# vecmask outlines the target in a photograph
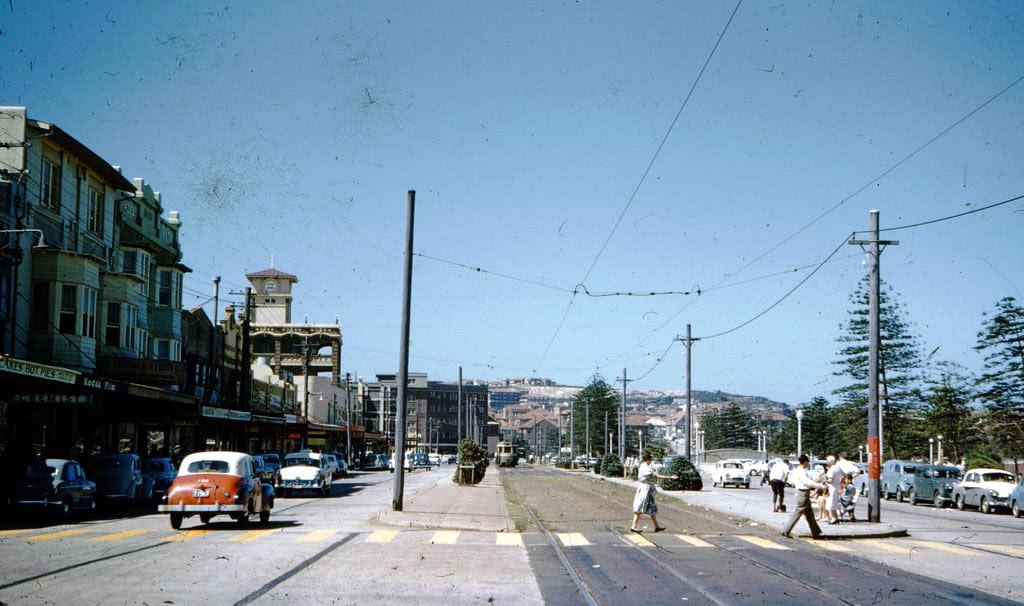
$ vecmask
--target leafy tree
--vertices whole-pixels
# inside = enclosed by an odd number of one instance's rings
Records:
[[[678,476],[678,479],[666,479],[660,480],[661,487],[666,490],[689,490],[700,491],[703,487],[702,480],[699,472],[691,461],[683,457],[679,456],[673,458],[667,466],[661,473],[663,475],[673,475]]]
[[[981,390],[979,395],[986,404],[988,415],[988,428],[994,442],[1006,453],[1014,457],[1015,465],[1024,450],[1024,310],[1013,297],[1005,297],[996,304],[996,314],[986,318],[978,335],[978,342],[975,349],[984,353],[985,359],[982,376],[979,381]]]
[[[796,453],[797,433],[797,424],[795,416],[790,416],[781,426],[778,432],[770,436],[768,443],[768,449],[770,453]]]
[[[607,477],[623,477],[624,469],[622,463],[616,454],[608,453],[600,460],[600,473]]]
[[[455,471],[455,482],[462,485],[479,483],[482,479],[489,464],[489,458],[487,449],[477,443],[470,438],[465,438],[458,444],[460,465]],[[474,469],[472,474],[466,473],[462,466],[470,464],[474,464]]]
[[[705,448],[709,450],[723,448],[741,448],[754,447],[756,439],[752,433],[754,425],[752,415],[742,410],[736,403],[730,403],[724,408],[705,413],[701,419],[701,427],[704,432]]]
[[[967,374],[964,368],[953,362],[941,361],[936,366],[940,375],[928,383],[925,394],[926,408],[924,414],[924,421],[929,437],[942,436],[944,457],[956,462],[965,456],[966,452],[980,446],[979,429],[971,404],[974,397],[973,387],[975,380]]]
[[[910,333],[910,326],[904,318],[902,308],[889,294],[889,288],[883,285],[879,293],[879,324],[880,340],[879,363],[879,384],[883,392],[883,446],[887,451],[882,458],[900,458],[914,451],[925,435],[921,420],[919,378],[922,359],[917,338]],[[840,369],[833,374],[848,377],[852,383],[833,391],[840,399],[835,416],[836,446],[851,453],[866,440],[867,428],[869,330],[869,288],[866,276],[850,299],[854,307],[846,324],[842,327],[846,332],[837,339],[840,344],[839,359],[834,362]]]
[[[829,402],[823,397],[818,396],[801,407],[804,414],[802,421],[801,434],[802,448],[804,453],[812,453],[821,458],[829,454],[834,454],[837,448],[836,440],[831,437],[832,425]]]
[[[596,374],[590,378],[590,383],[577,394],[573,401],[573,425],[571,429],[578,450],[582,452],[586,449],[588,424],[587,419],[589,410],[589,428],[590,446],[592,452],[603,451],[606,440],[604,433],[605,414],[608,413],[608,427],[618,427],[619,411],[619,398],[614,390],[600,375]]]

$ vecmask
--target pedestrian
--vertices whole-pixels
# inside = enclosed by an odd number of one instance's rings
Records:
[[[633,510],[634,514],[630,531],[638,533],[642,531],[637,526],[642,514],[649,515],[654,525],[654,532],[660,532],[666,528],[658,525],[657,517],[658,509],[655,499],[656,490],[655,481],[659,478],[675,478],[679,476],[666,476],[657,474],[652,465],[652,456],[648,453],[643,453],[642,461],[637,470],[637,476],[638,486],[633,501]]]
[[[860,473],[860,469],[850,461],[846,460],[844,451],[838,454],[838,460],[834,460],[830,455],[829,460],[831,464],[828,470],[826,480],[829,485],[829,500],[828,507],[830,524],[837,524],[840,520],[840,500],[843,490],[842,483],[845,477],[849,476],[854,477]]]
[[[769,482],[772,489],[772,494],[773,512],[785,512],[784,500],[786,479],[789,473],[789,461],[786,459],[781,461],[777,460],[768,471]]]
[[[799,466],[790,472],[789,476],[790,482],[796,489],[797,498],[795,510],[781,531],[781,535],[792,539],[791,531],[801,516],[805,517],[813,538],[817,539],[823,534],[815,519],[811,501],[810,491],[817,489],[825,489],[824,485],[811,479],[808,473],[808,466],[809,460],[807,456],[802,454],[799,458]]]
[[[854,485],[852,474],[848,474],[842,481],[843,486],[839,500],[839,510],[840,520],[844,513],[849,515],[851,522],[856,522],[855,512],[855,508],[857,500],[857,491]]]

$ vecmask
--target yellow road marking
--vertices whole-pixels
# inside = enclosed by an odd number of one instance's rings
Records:
[[[803,539],[805,542],[829,551],[838,552],[848,552],[852,551],[851,548],[838,544],[832,541],[825,541],[809,539]]]
[[[397,535],[399,531],[391,530],[380,530],[372,533],[367,537],[366,542],[369,543],[387,543],[392,541]]]
[[[641,534],[637,533],[630,533],[624,535],[627,540],[633,543],[638,546],[645,547],[652,547],[656,545]]]
[[[872,547],[885,551],[891,552],[893,553],[908,554],[912,553],[913,549],[900,545],[890,544],[878,539],[873,539],[871,540],[864,540],[862,542]]]
[[[459,531],[443,530],[439,530],[434,533],[431,540],[431,544],[455,544],[459,536]]]
[[[692,536],[688,535],[677,534],[676,537],[692,546],[697,547],[713,547],[712,544],[697,537]]]
[[[272,533],[277,532],[276,529],[263,529],[261,530],[253,530],[245,532],[239,535],[234,536],[228,539],[229,542],[243,542],[255,540],[266,536]]]
[[[984,556],[988,554],[964,547],[939,542],[918,540],[914,540],[912,543],[928,548],[958,555],[973,556]]]
[[[194,530],[178,531],[176,533],[164,538],[163,541],[168,542],[183,542],[187,540],[191,540],[203,536],[212,532],[211,530],[203,529],[196,529]]]
[[[137,529],[123,532],[110,534],[99,537],[93,538],[92,541],[97,542],[109,542],[116,541],[141,535],[149,533],[149,530]]]
[[[784,550],[789,550],[789,548],[764,538],[751,535],[735,535],[740,539],[753,545],[767,549]]]
[[[22,530],[6,530],[0,531],[0,538],[22,534],[29,532],[26,528]]]
[[[1000,552],[1010,555],[1024,557],[1024,549],[1017,547],[1005,545],[989,544],[979,544],[978,547]]]
[[[523,542],[521,534],[517,533],[497,533],[495,545],[500,546],[523,546]]]
[[[590,542],[586,539],[582,533],[556,533],[564,547],[589,546]]]
[[[303,536],[298,538],[297,541],[302,542],[320,542],[328,539],[339,531],[332,529],[326,529],[324,530],[319,530],[310,532]]]
[[[71,529],[73,530],[68,530],[31,536],[26,538],[26,540],[35,541],[43,541],[52,540],[85,534],[90,532],[89,530],[81,529]]]

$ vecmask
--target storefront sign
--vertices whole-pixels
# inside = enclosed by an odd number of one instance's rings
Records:
[[[25,376],[50,380],[70,384],[74,384],[79,373],[65,369],[57,367],[48,366],[14,358],[6,357],[0,357],[0,371],[4,371]]]
[[[90,388],[105,391],[115,392],[121,390],[119,384],[112,381],[90,377],[82,377],[82,386]]]
[[[62,404],[90,404],[90,395],[86,394],[67,394],[45,393],[15,393],[12,398],[15,403],[39,403]]]
[[[182,404],[191,404],[195,403],[195,398],[169,391],[149,387],[142,385],[128,384],[128,394],[142,397],[155,399]]]
[[[101,373],[112,378],[154,385],[180,385],[184,383],[184,363],[176,361],[126,358],[118,357],[101,357],[99,361]]]
[[[261,415],[257,414],[253,414],[252,417],[253,420],[259,422],[277,424],[283,424],[285,421],[283,417]]]
[[[204,417],[238,421],[252,421],[252,414],[249,412],[214,407],[204,406],[201,411]]]

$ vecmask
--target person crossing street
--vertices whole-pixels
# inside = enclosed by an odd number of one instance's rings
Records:
[[[825,489],[825,485],[813,480],[808,474],[809,458],[803,454],[799,458],[799,466],[790,472],[789,479],[796,489],[797,499],[795,510],[783,527],[780,535],[793,539],[791,532],[801,516],[805,517],[813,538],[817,539],[823,534],[815,518],[810,493],[814,489]]]

